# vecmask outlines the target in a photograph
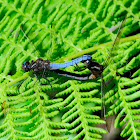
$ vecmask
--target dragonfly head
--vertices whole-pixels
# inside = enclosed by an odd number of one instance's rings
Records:
[[[30,71],[31,67],[30,66],[30,62],[29,61],[25,61],[22,65],[22,69],[26,72]]]
[[[93,60],[88,60],[84,62],[85,66],[91,71],[91,73],[97,77],[99,77],[103,71],[103,65],[101,65]]]

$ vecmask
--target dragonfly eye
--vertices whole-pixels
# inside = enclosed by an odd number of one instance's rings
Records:
[[[87,68],[90,68],[91,66],[90,67],[91,61],[87,60],[84,62],[84,63]]]
[[[30,71],[30,65],[29,61],[25,61],[22,65],[22,69],[26,72]]]
[[[86,62],[88,66],[90,63],[90,61],[88,60]]]

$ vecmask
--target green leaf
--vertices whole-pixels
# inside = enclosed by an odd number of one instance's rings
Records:
[[[46,1],[40,0],[36,1],[22,0],[20,1],[16,0],[10,1],[4,0],[0,0],[0,88],[0,139],[33,139],[62,140],[70,139],[75,140],[81,139],[88,140],[102,139],[102,134],[108,133],[105,129],[105,122],[100,118],[101,104],[100,93],[101,95],[101,82],[100,77],[93,80],[81,81],[75,80],[49,72],[46,75],[52,86],[52,88],[46,80],[40,77],[40,80],[35,85],[36,79],[31,73],[24,73],[20,66],[26,61],[36,60],[38,56],[44,59],[48,59],[52,62],[54,61],[62,63],[78,57],[84,54],[91,54],[93,59],[102,64],[108,53],[112,43],[116,37],[117,31],[123,18],[127,15],[127,19],[121,35],[120,44],[115,47],[115,56],[110,59],[114,61],[105,69],[103,73],[107,86],[105,90],[106,108],[106,116],[108,116],[116,114],[115,127],[122,127],[121,136],[136,140],[140,139],[140,100],[139,96],[140,85],[140,44],[139,25],[139,9],[140,1],[119,1],[113,0],[94,1],[90,0],[86,1],[78,1],[70,0],[66,1],[60,0]],[[63,69],[66,71],[81,74],[88,74],[88,69],[78,72],[74,66]],[[20,25],[31,42],[23,35]],[[108,83],[108,81],[113,75],[113,80]],[[84,65],[80,63],[79,66],[81,67]]]

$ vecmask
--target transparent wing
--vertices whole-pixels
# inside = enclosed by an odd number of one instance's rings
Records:
[[[124,26],[127,16],[125,16],[125,18],[123,20],[117,33],[117,35],[114,41],[113,42],[113,43],[106,58],[103,63],[104,69],[106,68],[108,63],[111,62],[111,58],[113,55],[113,49],[118,45],[121,34],[121,32]],[[106,120],[105,116],[106,112],[105,107],[105,98],[104,91],[106,84],[104,80],[103,79],[103,73],[101,73],[101,119],[102,117],[105,121]],[[110,127],[107,127],[108,131],[110,131],[108,128]],[[112,82],[113,77],[112,79],[110,79]],[[107,121],[106,124],[108,124]]]
[[[117,44],[118,45],[120,38],[122,29],[123,29],[127,16],[126,15],[122,22],[119,29],[118,30],[115,40],[114,40],[112,45],[106,58],[103,63],[104,69],[108,66],[106,65],[112,60],[110,59],[113,54],[113,49],[116,48]]]

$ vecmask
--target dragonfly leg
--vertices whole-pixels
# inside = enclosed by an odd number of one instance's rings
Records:
[[[42,75],[42,78],[46,79],[53,90],[51,83],[50,85],[50,81],[44,76],[46,75]]]
[[[43,72],[42,77],[45,77],[45,75],[44,75],[46,70],[45,67],[44,68]]]
[[[103,79],[103,75],[101,73],[101,118],[107,119],[105,117],[106,110],[105,112],[105,98],[104,95],[105,97],[104,92],[105,83]]]
[[[43,78],[47,80],[52,89],[53,89],[52,86],[49,81],[45,76],[45,72],[46,70],[45,67],[42,75]]]
[[[35,79],[37,79],[34,84],[35,85],[38,80],[40,81],[36,74],[33,75],[37,78]],[[40,83],[41,85],[41,82]]]
[[[74,66],[78,71],[78,73],[81,69],[82,70],[86,68],[86,66],[82,67],[79,67],[77,63],[76,66]]]
[[[76,70],[80,71],[78,70],[80,69],[77,63],[75,67],[75,65],[73,66],[77,69]]]

